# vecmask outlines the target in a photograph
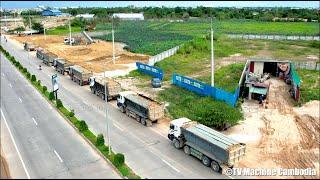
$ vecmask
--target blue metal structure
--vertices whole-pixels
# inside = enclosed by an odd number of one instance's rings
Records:
[[[190,91],[192,91],[204,96],[209,96],[215,99],[223,101],[232,106],[235,107],[239,94],[240,90],[239,86],[236,90],[234,94],[230,93],[218,88],[213,87],[200,81],[196,80],[183,76],[174,73],[172,79],[173,84],[177,85]]]
[[[152,66],[149,66],[149,65],[138,62],[136,62],[136,64],[138,71],[145,73],[152,76],[161,79],[159,80],[163,80],[163,73],[162,69]]]
[[[47,9],[42,11],[42,16],[58,16],[62,15],[61,11],[57,10],[53,10]]]

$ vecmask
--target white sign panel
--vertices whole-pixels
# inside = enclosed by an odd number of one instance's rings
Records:
[[[58,84],[58,78],[57,74],[56,74],[52,76],[52,81],[53,91],[57,91],[59,89]]]

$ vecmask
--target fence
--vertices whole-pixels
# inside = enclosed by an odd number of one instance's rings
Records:
[[[318,41],[320,40],[320,36],[314,36],[296,35],[267,35],[249,34],[227,34],[227,36],[231,38],[248,39],[261,39],[278,40],[305,40],[309,41],[314,40]]]
[[[173,84],[177,85],[190,91],[192,91],[204,96],[209,96],[215,99],[223,101],[232,106],[235,107],[239,94],[240,90],[239,86],[236,90],[234,94],[225,91],[211,86],[202,82],[183,76],[174,73],[172,79]]]
[[[136,64],[138,71],[139,71],[152,76],[160,79],[161,81],[163,78],[163,73],[162,69],[152,66],[149,66],[149,65],[138,62],[136,62]]]
[[[320,63],[318,62],[312,61],[314,62],[293,62],[293,64],[294,64],[296,68],[301,69],[316,70],[320,71]]]
[[[179,47],[180,46],[176,46],[176,47],[170,49],[158,54],[154,56],[150,57],[149,62],[148,64],[152,66],[157,62],[158,62],[164,59],[173,55],[178,51]]]

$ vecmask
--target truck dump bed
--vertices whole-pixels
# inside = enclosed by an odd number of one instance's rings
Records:
[[[182,126],[181,130],[187,140],[187,144],[191,146],[191,147],[195,146],[199,149],[205,154],[213,159],[216,159],[222,163],[230,165],[233,165],[241,159],[245,154],[245,148],[246,148],[245,144],[236,141],[221,133],[201,124],[197,123],[193,121],[186,124]]]
[[[75,65],[73,66],[71,66],[70,69],[71,74],[72,74],[80,79],[84,80],[88,80],[89,78],[90,77],[91,77],[93,73],[84,68],[80,67],[82,66]]]
[[[121,89],[121,86],[119,82],[113,80],[113,79],[105,77],[97,77],[95,78],[95,82],[96,82],[103,86],[103,88],[105,84],[107,84],[108,96],[116,96],[120,93]]]
[[[138,94],[129,94],[125,97],[129,100],[136,103],[145,108],[148,109],[149,115],[149,119],[153,121],[157,120],[163,117],[164,115],[164,107],[159,103],[145,96]]]

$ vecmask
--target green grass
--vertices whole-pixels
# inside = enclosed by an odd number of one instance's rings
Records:
[[[185,44],[175,55],[165,59],[163,61],[156,63],[155,67],[156,66],[161,68],[165,72],[164,79],[169,81],[172,77],[173,72],[183,75],[188,76],[196,74],[206,70],[209,70],[206,74],[210,74],[210,61],[211,54],[210,47],[210,41],[205,39],[198,39]],[[244,55],[249,56],[254,55],[257,51],[262,49],[263,43],[259,41],[258,42],[252,41],[244,41],[235,39],[231,39],[223,36],[220,36],[218,40],[214,42],[215,52],[214,50],[215,61],[219,61],[219,58],[225,57],[233,54],[240,53]],[[135,74],[133,75],[137,76],[140,74]]]
[[[194,21],[192,20],[184,22],[170,22],[162,20],[158,21],[147,21],[121,21],[119,25],[115,29],[115,41],[126,43],[132,52],[154,55],[198,37],[202,37],[210,33],[210,22],[205,20],[199,21]],[[315,35],[319,34],[319,23],[291,22],[263,22],[251,20],[231,20],[227,21],[214,21],[213,27],[215,34],[234,33],[257,34],[270,34],[293,35]],[[100,31],[111,30],[111,24],[109,23],[97,24],[96,31]],[[102,39],[111,40],[111,34],[100,38]]]
[[[300,99],[301,97],[300,102],[303,104],[310,101],[315,100],[320,100],[320,80],[319,71],[315,70],[297,69],[297,72],[302,81],[300,91],[301,89]]]
[[[192,120],[197,121],[207,126],[219,129],[223,128],[226,123],[233,125],[243,118],[243,116],[239,106],[234,108],[221,101],[214,100],[210,97],[202,97],[194,93],[178,87],[173,86],[159,93],[159,99],[166,102],[169,102],[168,110],[171,117],[175,119],[177,118],[186,117]]]
[[[236,64],[232,64],[221,68],[216,71],[214,77],[215,75],[215,87],[222,89],[231,93],[234,93],[235,89],[238,87],[238,83],[240,79],[245,63],[238,63]],[[207,75],[199,77],[197,79],[204,82],[208,84],[211,84],[211,74],[209,73],[207,73]]]
[[[66,25],[62,26],[59,26],[53,29],[50,29],[46,30],[46,34],[49,35],[64,35],[69,34],[69,30],[68,26],[64,26]],[[77,32],[81,32],[81,27],[72,27],[71,29],[72,33]]]

